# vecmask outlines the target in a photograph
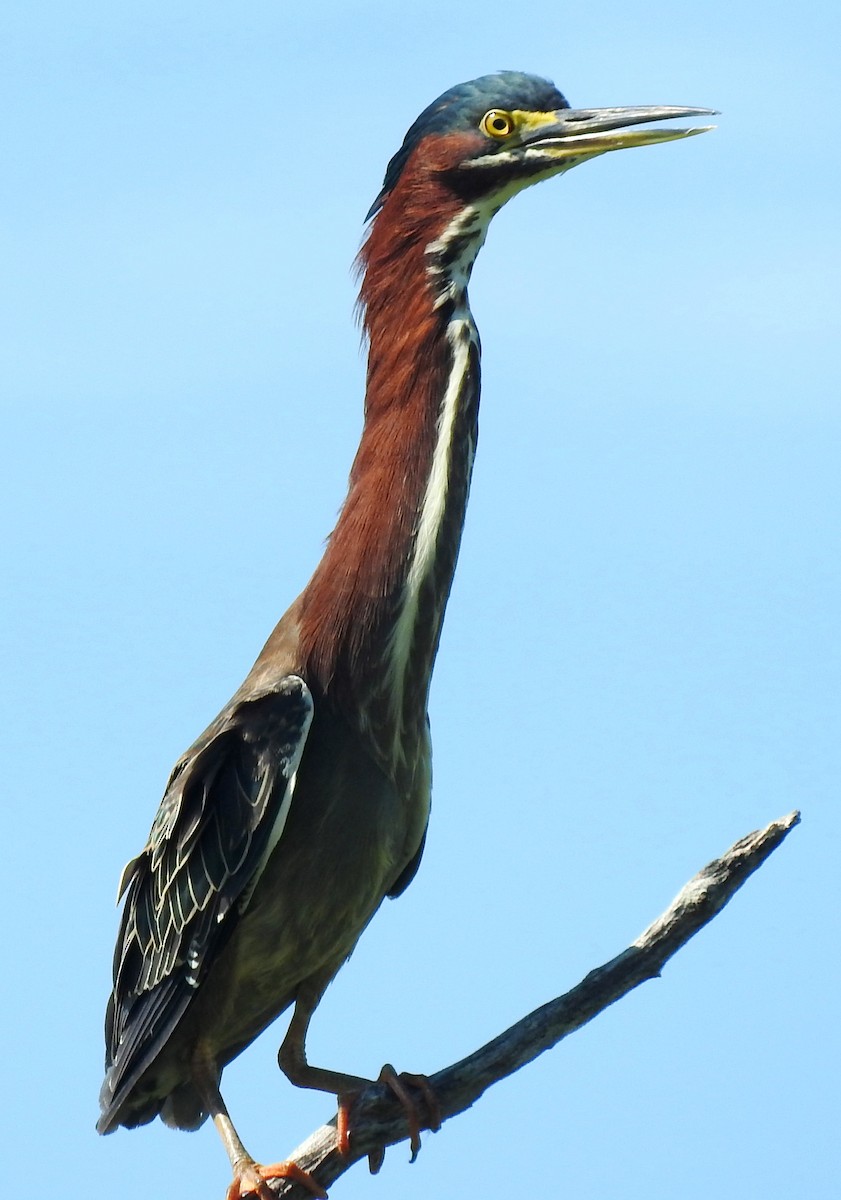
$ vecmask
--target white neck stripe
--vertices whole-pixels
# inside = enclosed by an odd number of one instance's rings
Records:
[[[456,421],[460,411],[472,352],[478,348],[478,337],[466,301],[447,327],[447,335],[452,355],[452,365],[437,424],[437,436],[404,590],[403,605],[391,639],[390,668],[393,707],[396,714],[401,711],[404,686],[404,677],[412,647],[421,591],[434,565],[439,534],[445,517],[449,488]],[[473,449],[472,443],[469,449],[468,476],[472,467]]]

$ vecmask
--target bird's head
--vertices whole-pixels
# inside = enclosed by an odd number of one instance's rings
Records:
[[[464,204],[483,204],[496,209],[520,190],[606,152],[688,137],[710,127],[638,129],[629,127],[663,120],[712,115],[713,109],[656,106],[574,110],[550,81],[520,72],[505,71],[481,77],[449,89],[423,111],[409,129],[403,143],[388,165],[382,190],[368,213],[369,219],[377,215],[410,177],[416,185],[441,185]]]
[[[412,338],[420,346],[430,319],[450,301],[458,304],[464,299],[472,267],[492,217],[508,199],[525,188],[609,151],[684,138],[708,128],[638,127],[650,123],[712,114],[711,109],[659,106],[573,110],[551,82],[519,72],[500,72],[461,84],[444,93],[418,116],[388,166],[382,189],[368,213],[369,228],[357,262],[362,277],[359,310],[370,344],[390,344],[412,350]]]

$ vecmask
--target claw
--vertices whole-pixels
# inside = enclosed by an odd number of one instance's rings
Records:
[[[384,1145],[374,1150],[370,1151],[368,1155],[368,1160],[369,1172],[372,1176],[378,1174],[385,1160],[385,1151],[386,1147]]]
[[[385,1064],[378,1077],[378,1081],[387,1085],[403,1107],[409,1129],[409,1134],[411,1154],[411,1162],[415,1161],[421,1147],[420,1128],[420,1122],[417,1107],[404,1082],[407,1076],[399,1076],[390,1064]]]

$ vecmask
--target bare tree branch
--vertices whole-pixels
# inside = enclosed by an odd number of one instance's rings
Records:
[[[717,915],[752,873],[776,849],[801,818],[796,811],[737,841],[722,857],[711,862],[686,884],[667,910],[648,927],[633,944],[609,962],[591,971],[575,988],[534,1011],[468,1057],[430,1077],[430,1083],[438,1099],[442,1121],[469,1108],[488,1087],[511,1074],[598,1015],[602,1011],[643,982],[658,976],[666,962],[699,930]],[[336,1118],[314,1133],[288,1156],[327,1188],[357,1160],[408,1137],[405,1113],[385,1085],[373,1085],[361,1094],[351,1113],[352,1153],[345,1159],[336,1150]],[[301,1185],[277,1179],[270,1187],[279,1196],[302,1200],[309,1195]]]

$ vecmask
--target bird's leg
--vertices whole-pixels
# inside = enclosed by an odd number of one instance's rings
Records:
[[[197,1054],[193,1064],[193,1078],[197,1088],[219,1134],[229,1158],[234,1177],[226,1195],[226,1200],[241,1200],[248,1195],[255,1195],[261,1200],[276,1200],[276,1194],[267,1186],[267,1180],[274,1178],[288,1178],[301,1184],[321,1200],[327,1200],[327,1193],[310,1174],[290,1160],[268,1165],[259,1164],[247,1152],[233,1124],[219,1089],[217,1065],[207,1055]]]
[[[338,1151],[346,1157],[350,1150],[350,1112],[360,1093],[375,1082],[365,1078],[312,1066],[307,1062],[305,1042],[310,1021],[323,992],[322,988],[317,990],[301,991],[296,999],[294,1012],[278,1055],[279,1066],[290,1081],[297,1086],[334,1093],[338,1100],[337,1133]],[[419,1110],[406,1085],[415,1086],[422,1092],[428,1112],[428,1127],[434,1131],[440,1128],[440,1107],[426,1076],[403,1073],[398,1075],[388,1063],[381,1071],[377,1081],[387,1085],[404,1108],[409,1129],[412,1161],[416,1159],[421,1143]],[[384,1156],[384,1149],[369,1154],[369,1166],[373,1174],[379,1170]]]
[[[285,1075],[295,1086],[332,1093],[339,1096],[347,1092],[358,1092],[371,1085],[372,1081],[363,1077],[312,1066],[307,1062],[305,1045],[309,1024],[323,992],[323,988],[302,989],[296,998],[294,1011],[285,1037],[278,1052],[278,1064]]]

